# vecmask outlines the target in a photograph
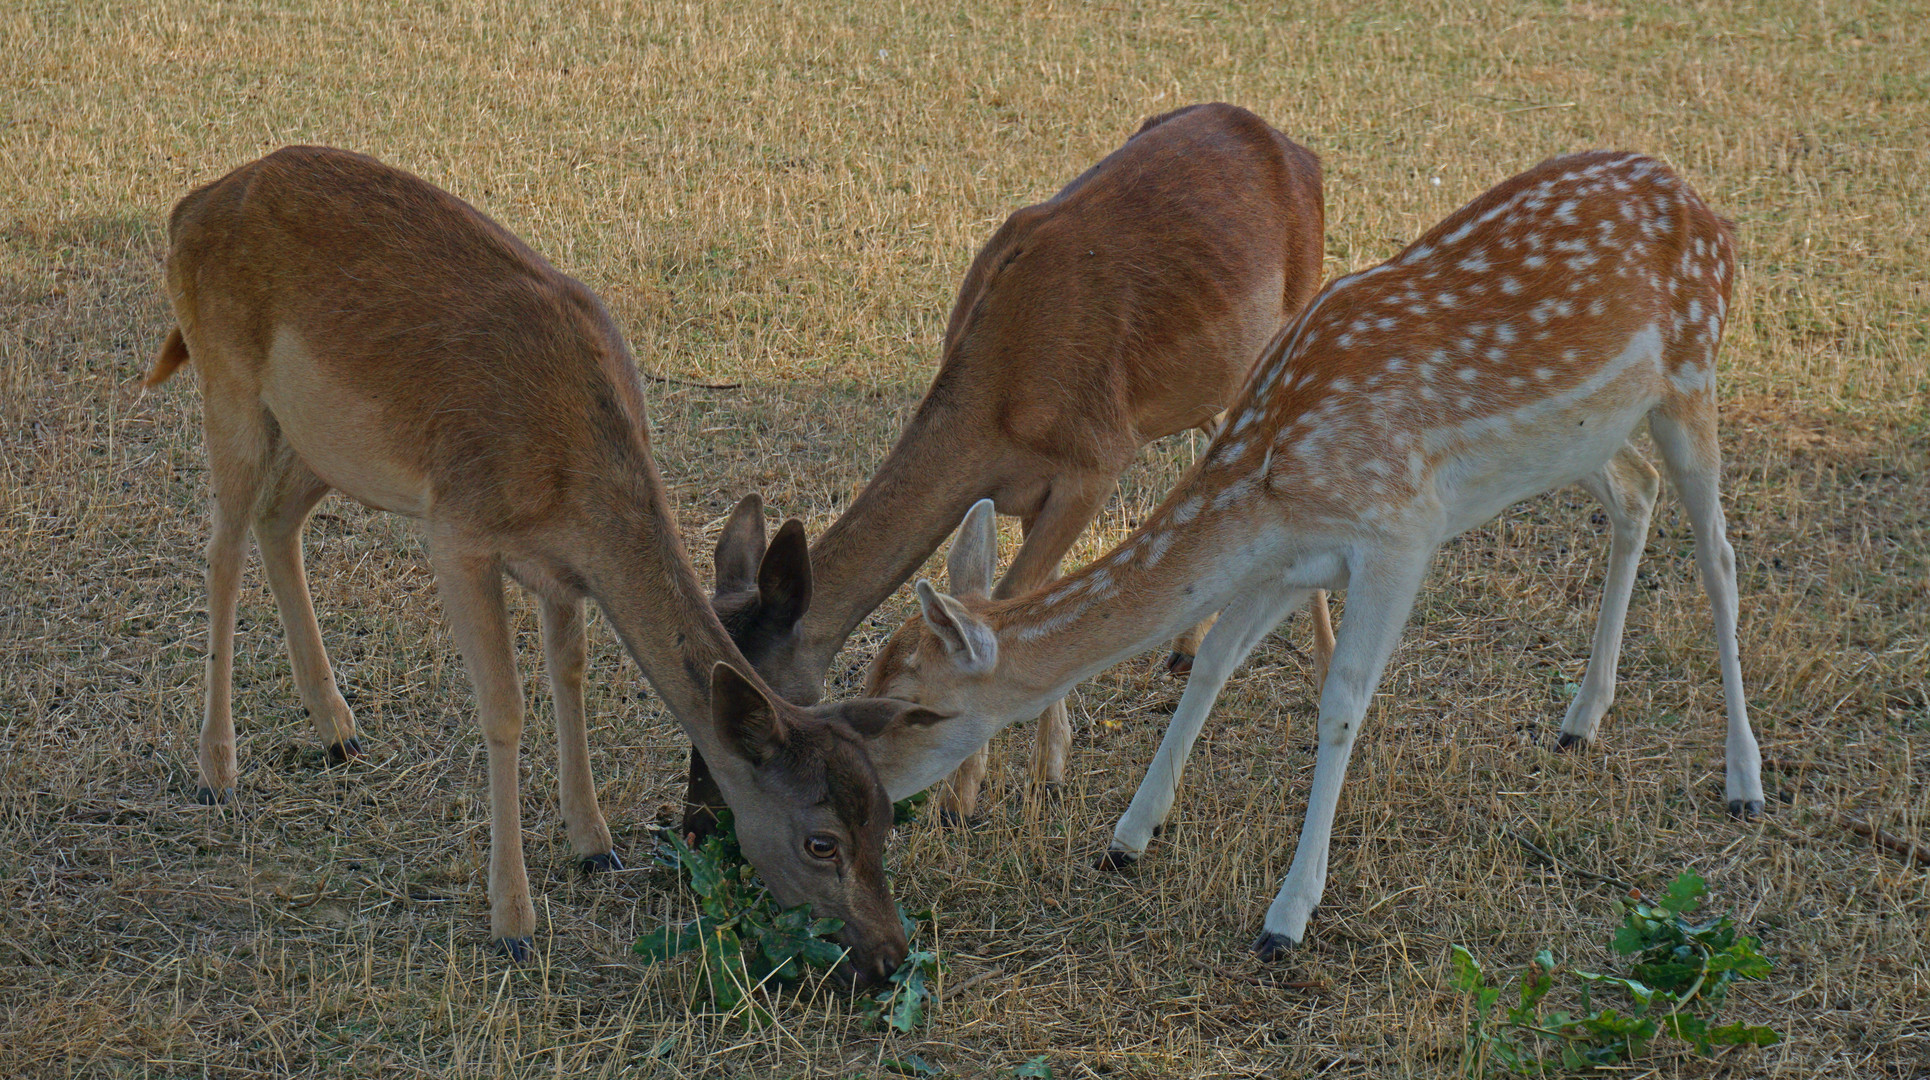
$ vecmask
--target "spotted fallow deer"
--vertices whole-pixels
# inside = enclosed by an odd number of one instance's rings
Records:
[[[1564,747],[1593,738],[1613,698],[1618,642],[1659,481],[1628,440],[1645,421],[1685,504],[1713,617],[1727,706],[1726,795],[1731,814],[1755,817],[1763,808],[1758,748],[1747,718],[1737,647],[1735,570],[1719,498],[1714,361],[1736,270],[1730,226],[1663,164],[1631,153],[1595,152],[1551,160],[1493,188],[1385,263],[1335,281],[1264,352],[1216,441],[1147,521],[1108,555],[1048,588],[1005,601],[988,600],[993,556],[988,507],[972,511],[949,557],[952,596],[917,583],[922,614],[889,640],[870,673],[869,691],[913,700],[950,719],[890,724],[867,745],[890,796],[927,786],[1004,724],[1028,717],[1082,679],[1221,609],[1156,757],[1116,830],[1104,866],[1120,866],[1140,856],[1173,807],[1183,764],[1224,681],[1262,637],[1316,588],[1348,588],[1348,604],[1319,708],[1316,768],[1297,851],[1254,949],[1265,959],[1300,941],[1324,887],[1335,807],[1358,727],[1437,547],[1517,501],[1574,482],[1601,502],[1613,526],[1604,598],[1587,673],[1560,729]]]
[[[871,700],[799,709],[768,690],[733,647],[688,563],[649,445],[643,394],[632,355],[599,299],[470,205],[418,178],[358,153],[291,146],[186,195],[172,212],[166,280],[177,323],[145,383],[156,386],[191,357],[200,377],[212,501],[208,567],[210,630],[205,715],[199,750],[203,802],[225,799],[238,779],[230,690],[237,594],[251,529],[286,630],[294,682],[332,759],[360,754],[355,721],[330,672],[305,580],[300,533],[313,507],[329,490],[420,521],[440,597],[474,689],[489,761],[491,934],[515,959],[525,957],[535,925],[522,850],[517,779],[524,708],[501,585],[505,571],[536,594],[558,729],[562,810],[572,848],[589,869],[620,867],[591,780],[583,703],[586,651],[583,599],[593,599],[693,742],[701,748],[736,815],[744,852],[782,902],[844,920],[850,979],[870,982],[893,972],[908,950],[881,864],[892,811],[859,740],[910,707]]]
[[[761,556],[761,519],[754,529],[741,508],[719,546],[718,604],[726,622],[755,632],[738,643],[774,688],[795,701],[815,701],[826,669],[854,628],[923,564],[977,499],[990,498],[1001,513],[1019,517],[1025,540],[993,595],[1020,595],[1048,582],[1142,446],[1163,436],[1210,424],[1232,399],[1259,350],[1317,289],[1322,268],[1324,216],[1319,160],[1247,110],[1219,103],[1192,106],[1149,119],[1126,143],[1045,202],[1015,211],[976,256],[950,313],[937,374],[911,420],[871,481],[810,551],[816,599],[795,624],[760,610],[752,578]],[[1062,779],[1071,732],[1063,702],[1052,701],[1039,720],[1032,772],[1035,781],[1051,786]],[[938,802],[943,817],[971,816],[987,764],[982,748],[959,769]],[[686,831],[702,833],[708,825],[701,761],[695,759]],[[1314,603],[1317,671],[1332,649],[1323,595]]]

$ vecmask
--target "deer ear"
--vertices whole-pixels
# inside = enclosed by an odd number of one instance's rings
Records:
[[[711,679],[711,711],[714,722],[728,744],[754,764],[764,764],[781,751],[788,741],[788,728],[771,703],[759,689],[729,664],[720,661],[713,668]]]
[[[859,698],[813,709],[815,714],[841,720],[863,738],[874,738],[896,721],[908,726],[924,726],[955,717],[956,713],[942,713],[927,707],[891,698]]]
[[[757,582],[760,560],[765,556],[766,546],[761,496],[755,492],[743,497],[733,510],[717,542],[714,562],[717,593],[722,593],[750,588]]]
[[[996,567],[997,539],[994,502],[983,498],[973,505],[964,518],[958,530],[947,559],[948,586],[953,596],[970,596],[989,597]]]
[[[812,577],[808,546],[802,521],[791,519],[782,526],[763,555],[757,574],[759,605],[769,623],[788,629],[805,615],[811,601]]]
[[[991,628],[955,598],[938,592],[923,578],[915,583],[915,589],[925,622],[944,645],[955,665],[965,674],[982,674],[996,667],[998,652],[997,639]]]

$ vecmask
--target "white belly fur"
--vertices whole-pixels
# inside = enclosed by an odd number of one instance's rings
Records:
[[[1662,382],[1660,333],[1652,325],[1634,336],[1629,345],[1583,385],[1563,394],[1478,422],[1498,429],[1493,439],[1453,438],[1460,433],[1440,433],[1448,455],[1435,474],[1442,505],[1453,509],[1440,538],[1444,540],[1486,522],[1511,504],[1573,483],[1601,466],[1630,437],[1659,398]]]
[[[283,437],[310,468],[333,488],[371,507],[415,517],[426,517],[433,500],[428,478],[393,453],[391,441],[385,436],[386,423],[378,406],[344,383],[330,379],[314,359],[313,352],[292,330],[278,329],[263,376],[261,399],[279,423]]]

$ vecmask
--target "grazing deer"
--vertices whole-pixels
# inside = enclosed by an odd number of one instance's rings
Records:
[[[901,628],[876,658],[868,687],[935,710],[885,727],[867,746],[890,796],[927,786],[1003,725],[1027,717],[1083,679],[1218,610],[1181,703],[1101,865],[1119,867],[1141,855],[1173,806],[1183,764],[1224,681],[1261,638],[1317,588],[1348,588],[1348,604],[1319,708],[1317,762],[1296,856],[1254,948],[1265,959],[1300,941],[1324,886],[1334,811],[1356,733],[1436,548],[1517,501],[1574,482],[1601,502],[1613,525],[1604,599],[1586,677],[1560,728],[1563,747],[1591,740],[1613,698],[1618,643],[1658,484],[1655,472],[1627,441],[1645,420],[1686,506],[1713,615],[1728,712],[1726,796],[1730,813],[1753,818],[1764,805],[1757,744],[1748,723],[1737,648],[1735,564],[1719,500],[1714,361],[1735,274],[1731,227],[1663,164],[1629,153],[1595,152],[1551,160],[1494,187],[1386,263],[1335,281],[1265,350],[1216,441],[1147,521],[1108,555],[1048,588],[1012,600],[989,600],[994,548],[989,506],[975,506],[949,556],[951,596],[917,583],[922,616]]]
[[[1001,513],[1019,516],[1025,540],[993,595],[1021,595],[1048,582],[1142,446],[1160,437],[1211,424],[1231,399],[1260,348],[1311,296],[1320,282],[1324,224],[1319,160],[1247,110],[1224,104],[1194,105],[1150,119],[1122,146],[1046,202],[1017,210],[976,255],[949,316],[938,373],[909,423],[872,480],[810,551],[816,600],[797,622],[759,610],[751,580],[761,557],[761,518],[753,530],[741,507],[720,541],[717,603],[725,619],[757,628],[757,639],[737,641],[772,686],[793,701],[816,701],[825,671],[853,629],[922,565],[976,500],[989,497]],[[1071,730],[1062,701],[1045,706],[1034,747],[1033,780],[1052,786],[1062,779]],[[956,772],[938,807],[947,819],[972,815],[987,762],[982,748]],[[708,826],[701,761],[695,758],[685,830],[701,834]],[[1323,665],[1333,643],[1323,595],[1315,604],[1317,664]],[[1183,671],[1197,645],[1182,641],[1172,666]]]
[[[593,598],[695,745],[700,746],[737,817],[743,851],[781,902],[842,920],[853,980],[888,977],[908,951],[883,874],[882,849],[893,814],[859,741],[910,706],[863,700],[802,710],[769,691],[731,644],[690,567],[649,448],[643,393],[631,353],[599,299],[468,204],[418,178],[364,156],[326,148],[289,147],[185,196],[171,215],[167,283],[177,322],[145,384],[158,385],[191,356],[201,378],[213,514],[208,556],[210,632],[205,715],[199,750],[203,802],[225,799],[238,776],[230,694],[236,596],[251,528],[285,627],[295,683],[333,761],[360,754],[354,718],[333,680],[306,585],[300,534],[313,507],[328,490],[420,520],[438,590],[474,689],[489,761],[491,933],[515,959],[525,957],[535,925],[521,843],[517,764],[524,717],[501,581],[505,571],[536,594],[558,729],[562,809],[572,848],[589,869],[620,867],[590,776],[583,701],[586,649],[583,599]]]

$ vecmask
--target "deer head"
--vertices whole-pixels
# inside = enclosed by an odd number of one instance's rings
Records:
[[[855,985],[886,981],[907,955],[908,945],[883,873],[883,849],[893,822],[893,806],[868,757],[864,741],[893,723],[919,723],[929,711],[903,702],[860,699],[802,709],[773,702],[729,664],[718,663],[711,676],[712,713],[720,734],[742,758],[722,767],[742,771],[734,787],[738,845],[783,906],[810,903],[813,916],[838,918],[845,923],[837,938],[850,951],[841,973]]]

